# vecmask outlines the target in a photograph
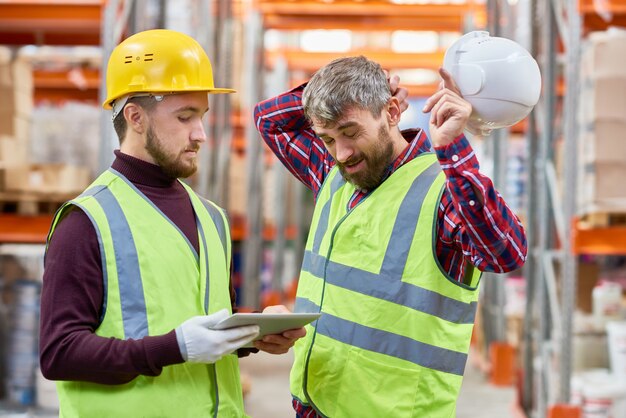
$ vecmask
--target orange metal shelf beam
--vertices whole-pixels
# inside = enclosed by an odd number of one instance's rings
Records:
[[[415,30],[462,31],[465,15],[469,13],[485,14],[485,8],[472,5],[434,4],[412,5],[400,5],[382,1],[351,2],[289,1],[260,1],[258,7],[264,18],[264,24],[266,28],[289,30],[320,29],[345,29],[370,31],[375,30]]]
[[[100,32],[101,16],[106,0],[67,0],[63,1],[53,0],[0,0],[0,44],[15,45],[35,44],[40,45],[98,45],[100,41]]]
[[[37,69],[33,71],[34,85],[34,98],[35,102],[42,101],[62,102],[67,100],[90,101],[97,102],[99,98],[100,78],[98,69],[75,67],[67,70],[45,70]]]
[[[0,214],[0,243],[18,243],[22,244],[45,243],[46,239],[54,215],[44,215],[28,216],[12,214]]]
[[[270,68],[273,67],[278,59],[286,59],[289,70],[300,70],[313,72],[325,65],[334,59],[344,56],[352,56],[363,55],[374,61],[380,63],[383,68],[392,69],[430,69],[437,70],[443,63],[444,51],[429,53],[402,53],[374,51],[355,50],[343,53],[331,52],[306,52],[299,50],[282,50],[278,51],[266,51],[265,55],[266,63]]]
[[[622,255],[626,254],[626,226],[615,226],[586,228],[581,226],[579,220],[575,218],[572,222],[572,250],[574,254],[607,255]]]
[[[598,3],[593,0],[579,0],[579,9],[582,14],[597,13],[599,8],[602,13],[621,14],[626,13],[626,0],[606,0],[600,3]],[[596,3],[602,6],[600,7],[596,7]]]
[[[0,214],[0,244],[12,243],[29,244],[34,244],[45,243],[53,219],[53,215],[41,215],[29,216],[13,214]],[[244,240],[246,235],[244,220],[237,218],[233,220],[231,227],[231,235],[233,240]],[[263,240],[274,240],[276,236],[276,227],[271,225],[266,225],[263,231]],[[289,226],[285,232],[286,239],[295,239],[298,229],[294,226]]]
[[[320,15],[288,16],[266,15],[264,19],[264,26],[269,29],[292,30],[335,29],[347,29],[355,31],[381,31],[412,30],[437,31],[458,32],[462,30],[463,24],[463,16],[423,16],[415,17],[399,16],[395,17],[385,16],[358,16],[347,19],[342,16],[324,16]]]
[[[326,15],[369,16],[410,16],[431,15],[435,16],[461,14],[474,8],[474,6],[465,4],[395,4],[384,0],[372,1],[334,1],[330,2],[326,1],[304,0],[292,1],[284,0],[272,1],[262,0],[258,2],[258,9],[264,14],[295,15],[309,15],[313,14]]]

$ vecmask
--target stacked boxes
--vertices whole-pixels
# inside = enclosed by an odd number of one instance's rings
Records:
[[[626,212],[626,190],[622,183],[626,177],[626,142],[623,137],[626,130],[626,31],[614,28],[605,31],[591,34],[583,47],[581,70],[581,87],[579,105],[579,165],[578,174],[579,178],[578,207],[583,214],[595,212]]]
[[[34,83],[32,57],[26,58],[12,49],[0,46],[0,194],[0,204],[9,202],[17,204],[17,213],[28,214],[36,214],[40,210],[31,203],[55,202],[59,204],[69,197],[82,191],[89,183],[93,174],[89,168],[96,161],[97,147],[90,145],[98,142],[98,119],[100,109],[92,110],[92,106],[66,105],[62,108],[54,107],[34,107]],[[51,130],[54,126],[58,127],[55,133]],[[66,117],[60,117],[64,111]]]
[[[33,107],[33,80],[31,67],[29,62],[23,59],[15,58],[12,50],[6,47],[0,47],[0,96],[3,100],[0,100],[0,168],[24,163],[27,158],[29,131],[29,120]]]

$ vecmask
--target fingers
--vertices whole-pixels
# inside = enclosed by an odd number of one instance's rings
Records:
[[[227,309],[223,309],[210,315],[204,316],[198,316],[199,325],[201,325],[210,328],[225,319],[230,315]]]
[[[269,306],[264,309],[262,313],[290,313],[289,309],[287,308],[283,305],[272,305],[274,306]]]
[[[444,96],[450,93],[457,96],[462,99],[462,95],[458,86],[448,71],[441,67],[438,71],[442,79],[438,86],[439,90],[428,99],[422,111],[426,113],[430,112],[436,103]]]
[[[307,334],[305,328],[300,328],[286,331],[281,334],[266,335],[262,340],[256,341],[254,342],[255,347],[263,351],[273,354],[284,354],[293,346],[298,339],[303,337]]]
[[[426,102],[422,110],[425,113],[431,112],[436,105],[443,100],[454,100],[460,103],[464,101],[463,99],[454,92],[446,88],[445,88],[438,91],[431,96],[429,98]]]
[[[399,76],[395,75],[390,78],[388,78],[389,82],[390,91],[393,97],[395,95],[398,89],[400,79]]]
[[[432,96],[427,103],[425,107],[426,108],[430,107],[431,116],[430,117],[430,124],[439,127],[453,115],[463,118],[467,118],[471,112],[471,105],[454,93],[446,89],[444,89]]]
[[[399,102],[400,110],[403,112],[408,109],[409,105],[409,103],[407,99],[409,94],[408,90],[404,88],[398,88],[393,96],[397,98]]]
[[[289,351],[290,348],[294,345],[296,340],[285,337],[279,334],[274,335],[270,335],[266,336],[261,340],[254,342],[254,346],[260,350],[267,352],[271,354],[283,354]]]
[[[238,341],[247,339],[246,343],[254,338],[259,335],[260,329],[259,325],[248,325],[246,326],[236,327],[221,331],[216,331],[225,333],[225,340],[234,343]]]
[[[459,88],[449,72],[443,68],[439,68],[439,73],[442,79],[442,83],[439,85],[443,85],[443,88],[446,88],[454,92],[460,96],[461,96],[461,93]]]
[[[224,354],[229,354],[254,340],[259,335],[259,328],[256,324],[251,326],[246,326],[234,328],[222,331],[212,331],[215,332],[220,332],[226,334],[223,347],[224,347]]]
[[[436,127],[440,127],[454,112],[451,103],[445,102],[437,105],[435,109],[431,113],[430,124]]]
[[[399,107],[401,112],[407,111],[409,105],[408,99],[409,93],[408,89],[399,86],[400,80],[399,76],[395,75],[388,79],[389,85],[391,95],[398,100]]]
[[[295,340],[302,338],[306,335],[306,329],[304,327],[300,328],[291,330],[287,330],[281,334],[287,338],[289,338]]]

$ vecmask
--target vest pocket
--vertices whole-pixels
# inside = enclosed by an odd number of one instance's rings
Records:
[[[388,417],[401,418],[413,416],[418,393],[419,371],[390,364],[386,360],[397,364],[401,361],[388,356],[376,353],[353,349],[349,355],[342,379],[335,418],[360,416],[375,418]]]

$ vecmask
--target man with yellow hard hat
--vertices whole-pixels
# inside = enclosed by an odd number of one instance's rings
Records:
[[[55,215],[48,238],[41,303],[40,362],[44,376],[57,382],[61,417],[244,417],[237,355],[233,353],[256,337],[259,331],[257,325],[220,330],[211,329],[233,311],[233,292],[230,283],[231,246],[228,222],[222,208],[201,197],[180,180],[196,172],[199,147],[207,140],[202,121],[209,109],[207,93],[230,93],[234,90],[214,87],[211,63],[201,46],[191,37],[171,30],[149,30],[131,36],[113,50],[107,67],[107,97],[103,108],[112,110],[113,124],[121,144],[114,161],[82,194],[63,205]],[[285,353],[305,332],[303,328],[265,337],[259,347],[274,354]]]

